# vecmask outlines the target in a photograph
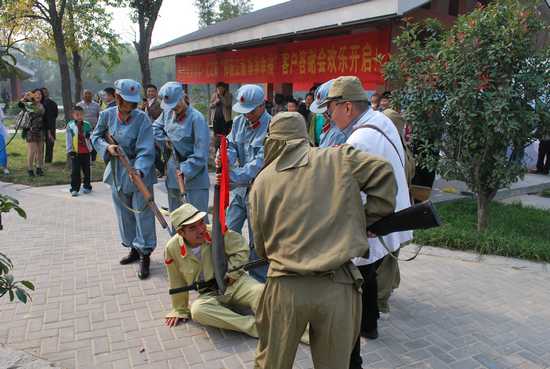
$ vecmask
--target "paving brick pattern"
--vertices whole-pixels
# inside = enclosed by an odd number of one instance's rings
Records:
[[[252,368],[256,341],[241,334],[204,327],[191,323],[170,330],[163,326],[162,317],[170,306],[161,246],[152,257],[152,278],[140,282],[136,276],[136,266],[120,266],[117,261],[125,254],[119,242],[108,190],[100,184],[95,186],[96,193],[87,197],[71,198],[60,187],[32,189],[0,184],[0,192],[17,196],[30,215],[26,221],[12,215],[4,216],[5,231],[0,232],[0,250],[12,256],[16,277],[32,280],[38,286],[30,305],[0,302],[0,343],[27,351],[66,368],[123,369],[127,368],[176,369],[223,369]],[[545,266],[526,268],[522,262],[504,264],[480,262],[477,257],[463,258],[452,252],[436,252],[430,255],[423,254],[414,262],[402,264],[402,285],[393,297],[391,320],[380,322],[380,339],[372,341],[363,341],[362,352],[367,364],[364,368],[519,369],[550,369],[550,270]],[[295,368],[313,368],[308,346],[302,346],[297,354]],[[168,238],[158,229],[159,246]]]

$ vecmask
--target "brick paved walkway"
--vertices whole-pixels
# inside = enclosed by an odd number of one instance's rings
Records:
[[[136,266],[119,266],[118,261],[124,252],[119,243],[108,191],[103,185],[96,185],[94,195],[69,198],[65,187],[29,188],[0,184],[0,192],[15,194],[29,213],[29,219],[25,221],[13,215],[4,217],[5,230],[0,233],[0,249],[13,258],[17,278],[31,279],[37,286],[32,305],[12,304],[3,299],[0,303],[0,342],[35,354],[66,368],[130,368],[215,369],[252,368],[256,341],[240,334],[202,327],[191,323],[171,330],[162,326],[162,317],[170,305],[160,246],[152,257],[152,278],[140,282],[135,275]],[[474,369],[481,368],[538,369],[550,367],[550,266],[501,258],[480,258],[470,254],[427,249],[416,261],[402,264],[402,285],[393,298],[391,320],[380,322],[380,339],[363,343],[363,354],[368,364],[364,368],[431,368]],[[300,348],[295,368],[312,368],[309,350],[306,346]],[[158,230],[160,245],[168,238]],[[157,200],[166,203],[160,193]]]

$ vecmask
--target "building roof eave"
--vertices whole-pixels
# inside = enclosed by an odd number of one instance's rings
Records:
[[[430,1],[428,0],[367,0],[369,1],[350,2],[337,8],[331,8],[318,12],[314,12],[295,17],[284,19],[277,19],[270,22],[221,34],[214,34],[208,37],[193,39],[180,43],[176,43],[177,39],[159,46],[153,47],[150,52],[150,59],[179,55],[191,55],[226,48],[234,48],[263,43],[267,40],[272,40],[319,31],[323,31],[348,26],[352,24],[367,23],[382,19],[400,16]],[[288,6],[291,1],[279,6]],[[245,16],[253,16],[254,12]],[[187,35],[179,39],[185,39]]]

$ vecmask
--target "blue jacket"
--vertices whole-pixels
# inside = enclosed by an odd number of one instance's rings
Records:
[[[326,132],[322,132],[320,136],[320,142],[319,147],[323,148],[330,147],[343,144],[346,142],[346,138],[340,129],[339,130],[332,121],[330,124],[330,129]]]
[[[210,183],[208,173],[208,165],[210,138],[210,134],[208,126],[202,114],[197,110],[189,105],[183,122],[177,122],[173,111],[163,111],[153,124],[153,132],[156,140],[163,143],[169,139],[177,152],[180,160],[179,165],[179,169],[183,174],[185,182],[186,190],[203,189],[208,189]],[[173,155],[168,163],[167,180],[166,184],[168,188],[178,189],[176,178],[176,162]]]
[[[124,151],[134,168],[142,173],[144,183],[148,186],[152,186],[156,181],[156,176],[154,168],[155,151],[152,127],[150,120],[146,113],[138,109],[131,111],[129,122],[123,122],[118,119],[118,107],[112,107],[101,112],[95,129],[92,135],[92,143],[95,149],[104,160],[110,160],[110,156],[107,150],[108,144],[104,137],[105,133],[109,132]],[[137,192],[137,188],[133,185],[125,169],[118,160],[115,160],[117,177],[116,179],[117,189],[125,193]],[[103,181],[111,186],[114,185],[111,164],[109,163],[105,169]]]
[[[263,166],[264,158],[264,149],[263,142],[266,135],[268,126],[272,116],[266,112],[260,117],[258,127],[252,128],[244,115],[240,115],[234,120],[232,129],[228,137],[228,158],[230,166],[230,182],[232,188],[240,187],[245,191],[254,179]]]

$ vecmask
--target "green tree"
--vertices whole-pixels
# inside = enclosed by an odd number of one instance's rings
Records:
[[[199,18],[199,28],[203,28],[215,23],[234,18],[252,11],[253,7],[251,0],[194,0],[194,4],[197,10]]]
[[[120,55],[121,45],[118,40],[118,36],[112,29],[110,25],[112,20],[111,14],[105,8],[111,2],[107,0],[68,0],[64,20],[65,41],[67,50],[70,55],[69,63],[74,80],[74,101],[79,101],[81,97],[83,88],[83,72],[94,64],[111,71],[114,66],[120,62]],[[51,52],[52,40],[51,33],[46,33],[46,37],[37,54],[42,59],[57,61],[57,55]]]
[[[10,15],[18,19],[25,19],[34,21],[35,32],[48,28],[54,42],[60,73],[62,97],[64,109],[65,119],[69,119],[72,102],[71,96],[70,72],[66,47],[63,21],[67,7],[67,0],[4,0],[4,9],[10,10]]]
[[[251,12],[253,7],[251,0],[220,0],[218,7],[218,12],[216,16],[216,22],[218,22],[229,19],[234,18],[247,13]]]
[[[121,5],[130,7],[132,20],[138,24],[139,36],[139,40],[132,42],[136,50],[140,67],[142,84],[144,86],[151,83],[151,69],[149,59],[149,54],[151,43],[152,33],[162,4],[162,0],[128,0],[119,2]]]
[[[120,55],[121,45],[118,40],[118,36],[111,27],[112,15],[105,9],[110,1],[96,0],[68,0],[67,15],[66,26],[67,34],[67,45],[72,57],[72,65],[75,86],[74,97],[75,101],[78,101],[82,95],[83,83],[82,75],[84,70],[88,68],[94,63],[98,63],[108,71],[112,71],[112,68],[120,62]]]
[[[216,15],[215,6],[218,0],[194,0],[194,4],[197,9],[199,18],[199,28],[204,28],[216,22]]]
[[[18,53],[23,53],[22,44],[32,36],[30,29],[22,20],[17,18],[10,12],[8,7],[0,7],[0,24],[2,25],[0,28],[0,76],[7,76],[16,72],[14,66],[17,62],[16,57]]]
[[[496,0],[486,7],[479,7],[469,14],[458,17],[454,26],[446,32],[438,21],[430,20],[420,24],[407,23],[395,42],[399,50],[384,67],[385,78],[397,87],[392,97],[397,105],[402,108],[405,116],[413,125],[413,143],[416,147],[421,165],[438,170],[446,178],[464,181],[477,196],[478,231],[486,230],[489,218],[488,206],[498,190],[511,184],[525,173],[518,157],[523,148],[535,139],[535,131],[550,123],[540,119],[539,111],[548,111],[550,84],[550,53],[548,45],[537,47],[535,40],[538,32],[549,32],[537,9],[538,1]],[[442,153],[436,161],[433,152]]]

